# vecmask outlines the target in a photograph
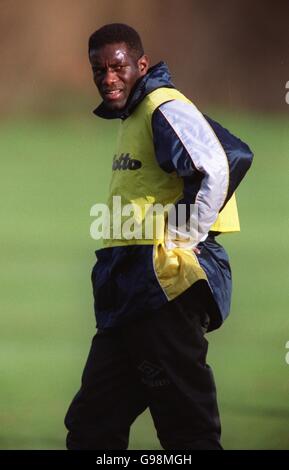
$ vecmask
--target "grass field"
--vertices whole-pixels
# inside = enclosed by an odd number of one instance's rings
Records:
[[[97,119],[80,116],[76,118],[2,122],[0,127],[1,147],[1,249],[0,296],[1,326],[0,449],[64,449],[65,432],[63,418],[70,401],[79,386],[80,376],[95,326],[90,281],[90,274],[97,245],[89,236],[90,208],[96,202],[105,201],[115,129],[113,122],[98,123]],[[238,192],[238,199],[242,230],[240,234],[223,236],[222,241],[230,255],[234,278],[234,294],[231,316],[221,329],[209,335],[210,349],[208,361],[213,368],[217,384],[223,427],[223,446],[228,449],[289,449],[289,366],[285,361],[285,343],[289,340],[288,287],[289,271],[288,228],[289,118],[252,116],[216,113],[212,115],[250,144],[255,153],[255,160],[249,175]],[[131,432],[130,449],[160,449],[149,413],[144,413],[135,423]]]

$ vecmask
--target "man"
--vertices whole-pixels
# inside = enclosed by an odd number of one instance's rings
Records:
[[[253,155],[247,146],[211,119],[205,118],[187,98],[174,88],[166,65],[162,62],[150,68],[138,33],[126,24],[112,24],[104,26],[91,35],[89,42],[89,57],[95,83],[103,101],[94,112],[97,116],[107,119],[120,118],[120,130],[113,162],[108,205],[112,212],[114,197],[121,196],[122,204],[129,204],[139,209],[137,221],[142,237],[129,235],[129,229],[123,231],[110,227],[110,238],[104,240],[103,248],[97,251],[97,261],[92,273],[97,329],[83,374],[81,387],[70,406],[65,421],[68,430],[67,445],[68,449],[127,449],[130,427],[139,414],[149,407],[160,442],[164,449],[220,449],[220,424],[214,380],[210,369],[206,363],[207,343],[204,332],[218,328],[229,313],[231,290],[231,274],[228,259],[224,249],[215,241],[215,236],[223,232],[238,231],[239,227],[234,191],[250,166]],[[154,231],[151,238],[144,231],[148,204],[186,208],[185,224],[177,217],[176,225],[168,224],[168,215],[162,217],[163,224],[161,233]],[[193,219],[195,232],[188,235],[184,228]],[[194,204],[198,211],[191,211],[190,204]],[[154,214],[153,221],[157,222],[158,216]],[[128,219],[122,214],[121,222]]]

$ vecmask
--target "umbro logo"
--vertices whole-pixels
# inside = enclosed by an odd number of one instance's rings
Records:
[[[157,365],[153,364],[150,362],[146,360],[144,360],[138,367],[139,370],[145,375],[150,378],[153,378],[157,376],[163,369]]]
[[[141,381],[150,388],[161,387],[170,385],[170,380],[164,372],[163,368],[146,360],[144,360],[138,367],[138,369],[141,373],[142,376]]]
[[[142,165],[141,161],[132,158],[129,153],[122,153],[120,156],[114,155],[113,160],[112,171],[118,170],[135,170],[140,169]]]

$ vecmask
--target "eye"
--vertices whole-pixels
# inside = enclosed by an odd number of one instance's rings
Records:
[[[124,66],[122,65],[114,65],[116,66],[112,66],[112,68],[111,68],[113,72],[119,73],[123,71]]]
[[[94,66],[92,66],[92,70],[94,75],[96,76],[100,76],[105,73],[105,69]]]

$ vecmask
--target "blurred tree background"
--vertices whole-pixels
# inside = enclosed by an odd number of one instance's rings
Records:
[[[288,299],[289,261],[288,240],[289,106],[285,101],[285,85],[289,78],[289,56],[288,1],[207,0],[52,0],[0,0],[0,52],[1,62],[0,85],[0,188],[1,194],[0,217],[0,315],[1,331],[0,354],[1,385],[0,394],[0,449],[60,449],[66,447],[63,420],[67,408],[80,383],[80,377],[95,327],[90,277],[98,243],[90,238],[90,208],[94,203],[105,202],[117,123],[95,119],[91,112],[99,100],[92,78],[87,56],[87,40],[91,32],[106,23],[125,22],[139,30],[152,64],[162,60],[168,63],[175,84],[205,112],[216,119],[249,144],[255,154],[255,163],[237,194],[241,223],[241,234],[223,236],[220,240],[229,252],[233,271],[234,291],[231,315],[220,330],[208,335],[210,349],[208,361],[213,367],[217,384],[223,428],[223,444],[226,449],[289,449],[288,421],[289,367],[285,360],[286,344],[289,339]],[[159,445],[148,411],[136,420],[131,433],[130,448],[157,449]]]
[[[210,0],[181,0],[177,3],[173,0],[107,0],[51,0],[47,2],[40,0],[0,0],[0,43],[1,63],[0,90],[1,112],[8,110],[38,109],[45,110],[45,106],[59,106],[58,99],[63,93],[65,97],[71,94],[79,105],[78,94],[84,94],[90,97],[95,95],[87,59],[87,36],[103,24],[113,22],[125,22],[135,27],[141,34],[145,48],[153,63],[163,59],[168,63],[174,74],[175,83],[185,92],[202,104],[259,109],[263,111],[274,110],[285,110],[284,91],[289,69],[288,46],[288,26],[289,4],[287,0],[268,1],[226,0],[214,3]]]

